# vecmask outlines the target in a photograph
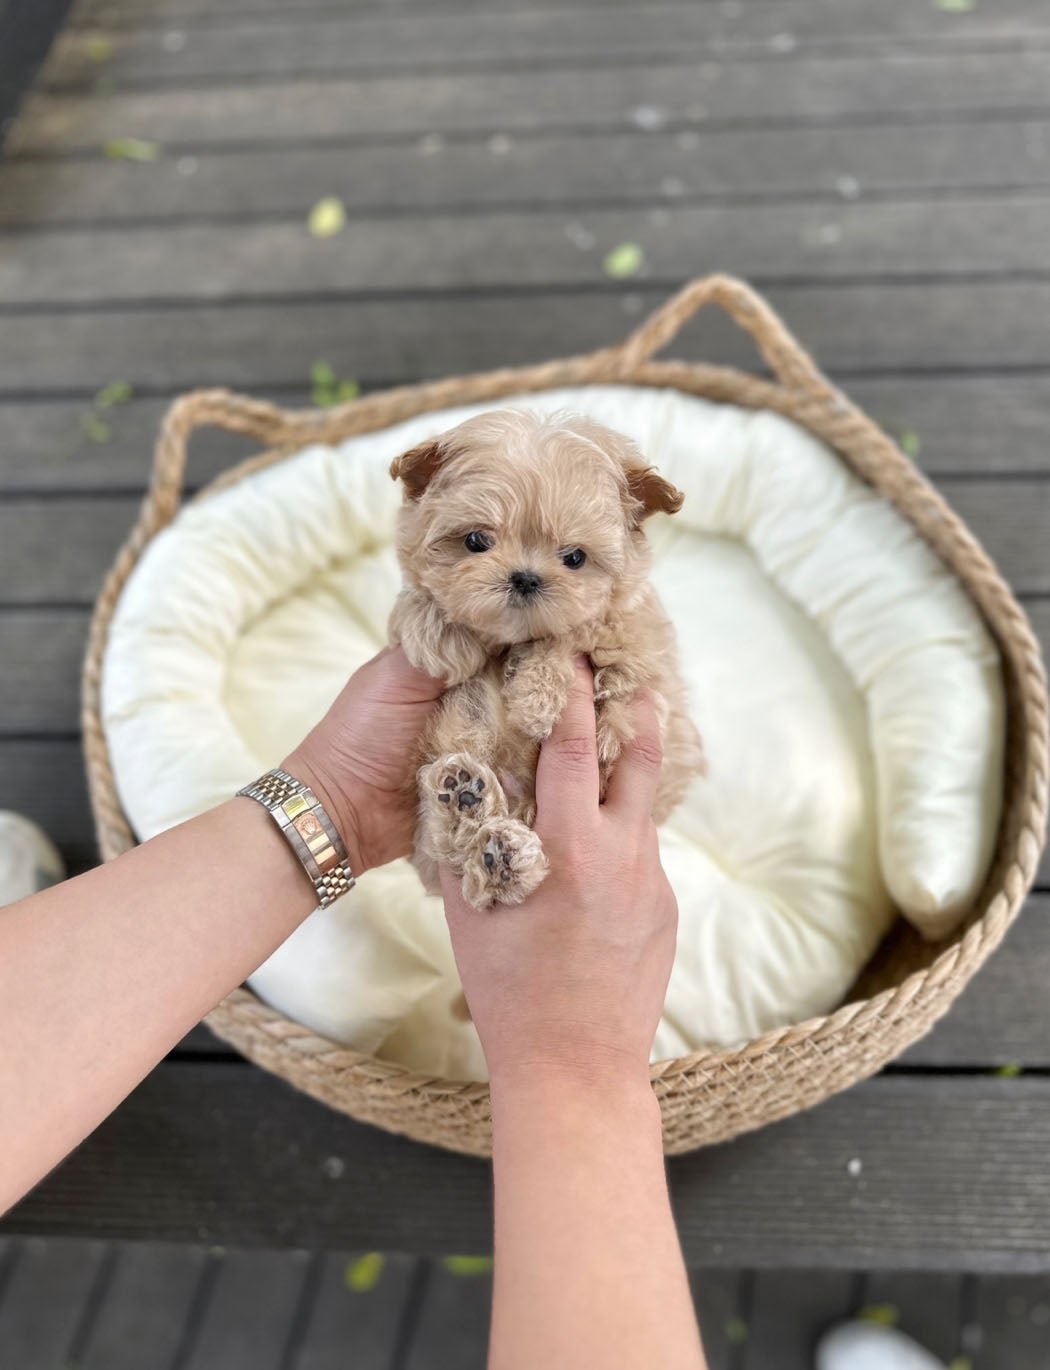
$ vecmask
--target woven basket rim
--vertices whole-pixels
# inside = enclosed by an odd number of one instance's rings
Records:
[[[800,1100],[801,1107],[873,1072],[937,1020],[1000,941],[1035,878],[1047,820],[1047,689],[1039,648],[1024,612],[983,549],[927,480],[881,429],[827,380],[763,299],[740,280],[718,274],[691,281],[620,344],[583,356],[394,388],[332,409],[293,411],[223,390],[193,390],[174,401],[161,424],[149,493],[100,591],[92,621],[82,680],[82,724],[91,805],[102,856],[108,860],[136,843],[118,796],[100,713],[100,682],[109,626],[121,590],[150,540],[174,518],[180,506],[188,437],[196,427],[212,424],[255,438],[264,449],[211,481],[196,496],[205,497],[314,443],[334,443],[434,409],[567,385],[626,384],[675,389],[721,402],[776,411],[822,437],[861,478],[885,495],[946,563],[981,611],[998,644],[1008,685],[1008,763],[1004,779],[1004,810],[991,870],[966,924],[936,949],[928,963],[870,996],[850,999],[829,1013],[769,1031],[737,1047],[708,1049],[652,1063],[651,1076],[663,1106],[697,1074],[731,1076],[772,1056],[784,1061],[799,1052],[818,1058],[845,1039],[830,1086]],[[453,1098],[470,1102],[487,1115],[488,1084],[423,1074],[321,1037],[239,987],[207,1016],[209,1026],[256,1061],[353,1116],[478,1155],[487,1153],[486,1122],[472,1115],[462,1127],[426,1120],[428,1101]],[[753,340],[776,379],[704,363],[649,360],[697,310],[711,303],[723,308]],[[679,1151],[795,1111],[781,1099],[767,1103],[729,1133],[701,1120],[667,1147]],[[352,1108],[326,1078],[361,1087]],[[416,1100],[405,1117],[398,1112],[398,1100]],[[848,1060],[851,1032],[858,1048]]]

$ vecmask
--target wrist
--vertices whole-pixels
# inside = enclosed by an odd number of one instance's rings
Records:
[[[580,1106],[602,1112],[636,1105],[640,1110],[652,1109],[659,1115],[659,1107],[653,1092],[647,1063],[622,1054],[613,1053],[602,1057],[561,1061],[521,1062],[499,1066],[492,1071],[490,1085],[494,1113],[505,1112],[521,1106],[558,1108],[571,1098]]]
[[[341,786],[337,787],[326,778],[321,767],[317,766],[306,753],[296,750],[280,763],[281,768],[312,790],[329,816],[344,844],[353,874],[358,877],[373,864],[368,860],[367,845],[362,837],[360,814],[365,811],[366,805],[362,803],[362,797]]]

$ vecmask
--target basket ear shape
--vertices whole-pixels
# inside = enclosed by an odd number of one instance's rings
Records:
[[[636,504],[632,514],[637,524],[654,512],[673,514],[679,511],[684,502],[684,494],[659,474],[654,467],[635,464],[628,464],[625,469],[629,494]]]
[[[390,467],[390,474],[393,479],[400,479],[403,483],[407,497],[411,500],[418,500],[439,468],[451,453],[440,437],[424,441],[393,460]]]

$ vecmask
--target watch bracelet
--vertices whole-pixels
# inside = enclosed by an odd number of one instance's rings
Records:
[[[315,793],[308,786],[276,767],[237,791],[237,795],[254,799],[266,809],[292,849],[314,887],[321,908],[325,908],[352,888],[355,882],[345,845],[337,829]]]

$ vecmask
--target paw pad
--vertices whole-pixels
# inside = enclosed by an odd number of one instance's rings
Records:
[[[451,805],[454,799],[460,811],[466,811],[478,805],[481,801],[481,796],[485,788],[485,780],[479,776],[472,777],[469,771],[460,767],[455,774],[449,772],[442,778],[437,798],[443,804]]]

